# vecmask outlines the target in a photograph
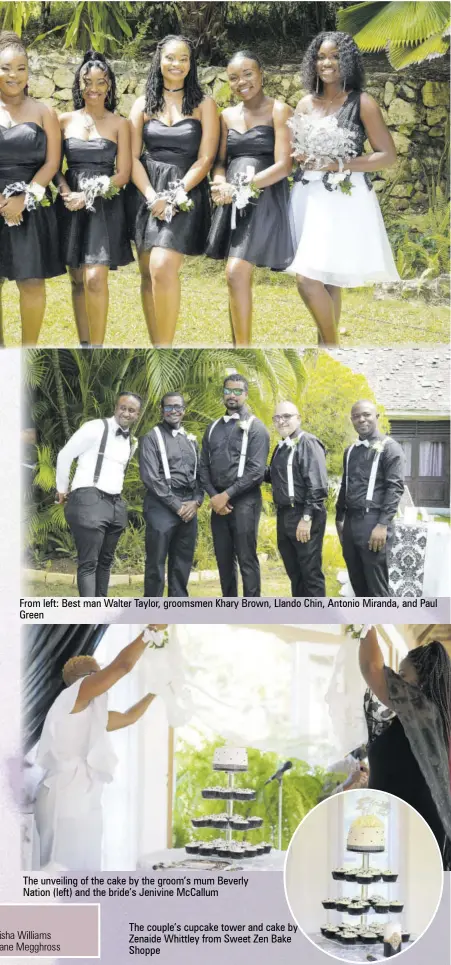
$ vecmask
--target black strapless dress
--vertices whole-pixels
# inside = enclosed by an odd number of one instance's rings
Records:
[[[169,224],[154,218],[141,194],[132,186],[129,192],[132,233],[139,253],[150,250],[155,246],[174,250],[187,255],[199,255],[204,253],[211,221],[211,207],[207,177],[188,193],[194,205],[190,211],[177,213]],[[185,118],[170,127],[154,117],[144,124],[143,133],[144,150],[141,159],[153,189],[157,192],[165,190],[172,181],[180,180],[197,159],[202,135],[202,126],[200,120],[193,118]]]
[[[61,231],[62,252],[65,263],[69,268],[76,269],[86,265],[106,265],[112,270],[130,263],[134,260],[128,237],[124,196],[122,192],[110,199],[96,198],[94,202],[94,212],[83,209],[72,212],[66,209],[61,198],[57,200]],[[64,150],[68,166],[65,176],[67,182],[72,191],[80,191],[80,178],[101,175],[113,176],[115,169],[117,146],[111,139],[97,138],[86,140],[74,137],[69,137],[64,140]]]
[[[236,213],[236,229],[231,229],[232,205],[217,206],[213,215],[212,224],[205,254],[209,257],[219,259],[230,257],[240,258],[257,266],[283,271],[290,265],[294,254],[288,214],[289,190],[288,182],[286,178],[264,189],[258,198]],[[258,125],[243,133],[230,128],[227,139],[227,154],[226,181],[232,182],[235,174],[246,171],[247,166],[253,167],[256,174],[274,164],[275,133],[271,125]]]
[[[22,224],[10,228],[0,216],[0,277],[17,281],[33,278],[46,279],[66,273],[60,257],[57,220],[55,206],[46,207],[38,206],[33,212],[24,210]],[[9,128],[0,127],[0,193],[8,185],[18,181],[29,183],[46,161],[47,137],[43,128],[33,122],[24,122]],[[47,190],[47,196],[51,201],[51,192]]]

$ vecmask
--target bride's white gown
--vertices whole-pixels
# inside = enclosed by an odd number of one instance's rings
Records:
[[[46,717],[41,735],[36,762],[46,771],[37,793],[35,805],[35,817],[40,843],[40,865],[57,864],[69,870],[99,870],[101,866],[102,828],[102,813],[101,798],[104,784],[112,781],[117,760],[107,733],[108,711],[108,697],[106,693],[94,699],[83,712],[72,714],[83,678],[67,688],[58,696]]]

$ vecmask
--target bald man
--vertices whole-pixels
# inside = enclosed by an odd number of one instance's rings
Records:
[[[301,429],[301,420],[296,406],[288,401],[278,403],[273,418],[273,422],[281,438],[273,453],[265,479],[272,484],[273,498],[277,508],[277,543],[290,583],[293,597],[322,597],[326,596],[324,575],[322,571],[322,548],[326,523],[326,511],[324,503],[328,493],[328,482],[325,457],[325,448],[318,438]]]
[[[357,597],[388,597],[392,595],[389,587],[388,550],[392,536],[391,523],[397,511],[404,489],[405,464],[403,450],[395,440],[381,434],[378,430],[379,415],[374,402],[362,400],[354,404],[351,411],[351,421],[358,436],[357,441],[345,450],[343,462],[343,475],[336,507],[336,525],[352,587]]]

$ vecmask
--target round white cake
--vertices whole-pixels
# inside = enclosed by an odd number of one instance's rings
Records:
[[[246,771],[248,768],[248,760],[246,748],[227,746],[216,748],[214,752],[213,765],[213,770],[234,771]]]
[[[365,815],[357,818],[353,821],[349,830],[347,841],[347,850],[357,852],[381,852],[385,850],[385,839],[383,822],[376,815]]]

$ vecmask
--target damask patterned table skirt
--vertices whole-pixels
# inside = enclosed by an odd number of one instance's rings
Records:
[[[390,550],[389,561],[390,586],[395,597],[434,597],[447,596],[449,591],[449,571],[451,536],[451,528],[445,523],[418,522],[411,524],[399,521],[394,523],[394,540]]]

